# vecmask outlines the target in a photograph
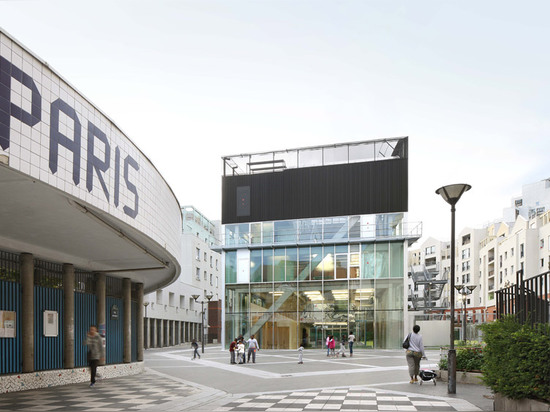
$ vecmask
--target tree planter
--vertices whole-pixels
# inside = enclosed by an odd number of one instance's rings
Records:
[[[494,410],[497,411],[550,411],[550,404],[543,402],[531,399],[522,399],[516,400],[508,398],[506,396],[496,393],[494,397]]]
[[[483,374],[481,373],[472,372],[456,371],[456,382],[463,384],[475,384],[484,385],[482,380]],[[440,370],[439,373],[441,381],[448,382],[448,370]]]

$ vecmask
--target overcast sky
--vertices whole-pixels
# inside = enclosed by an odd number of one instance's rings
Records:
[[[0,26],[45,61],[110,117],[152,161],[170,185],[182,205],[192,204],[213,220],[221,218],[221,156],[409,135],[409,222],[423,222],[423,234],[448,241],[450,234],[450,207],[434,192],[440,185],[469,182],[473,187],[457,204],[457,231],[466,226],[478,227],[501,216],[513,196],[521,194],[522,185],[549,178],[550,104],[549,1],[402,1],[242,0],[60,1],[0,1]]]

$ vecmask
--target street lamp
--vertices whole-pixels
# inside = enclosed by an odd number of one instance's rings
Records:
[[[450,185],[444,186],[436,190],[436,194],[441,195],[446,202],[451,205],[451,258],[450,311],[450,348],[448,354],[448,372],[449,376],[448,383],[448,394],[456,394],[456,351],[454,347],[454,314],[455,300],[454,296],[455,270],[455,205],[459,200],[463,193],[471,189],[471,186],[467,184],[454,184]]]
[[[466,342],[466,296],[472,294],[474,289],[476,288],[476,285],[456,285],[455,287],[456,291],[462,295],[463,310],[462,329],[462,337],[464,342]]]
[[[201,304],[201,336],[202,352],[200,353],[204,353],[204,348],[205,344],[204,339],[204,314],[205,316],[204,309],[204,305],[205,301],[203,300],[199,302],[197,299],[201,296],[197,294],[192,295],[192,296],[195,301],[196,302]],[[209,293],[205,295],[205,296],[208,302],[212,299],[213,295],[212,293]]]

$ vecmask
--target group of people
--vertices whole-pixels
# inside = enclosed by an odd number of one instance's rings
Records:
[[[248,362],[249,364],[252,357],[252,363],[255,363],[256,359],[256,352],[260,350],[258,342],[253,334],[245,343],[244,337],[241,335],[232,341],[229,347],[230,357],[230,364],[243,364],[247,363],[246,354],[248,351]]]
[[[348,336],[344,335],[341,337],[339,342],[340,344],[339,350],[336,352],[336,338],[332,335],[328,335],[326,341],[327,353],[327,357],[346,357],[346,344],[349,344],[349,353],[351,358],[353,355],[353,345],[355,340],[355,336],[351,330]]]

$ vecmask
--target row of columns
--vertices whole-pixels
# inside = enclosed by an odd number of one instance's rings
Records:
[[[153,348],[178,345],[182,343],[189,342],[193,339],[200,340],[200,330],[201,324],[197,323],[181,321],[152,318],[145,318],[145,328],[147,331],[144,337],[145,341],[144,342],[145,348]],[[166,333],[167,339],[164,338]]]
[[[22,371],[26,373],[34,371],[34,262],[32,254],[24,253],[20,255],[20,265],[22,296]],[[75,316],[74,318],[75,304],[74,288],[75,282],[75,273],[73,264],[63,264],[63,288],[64,292],[63,313],[63,367],[67,369],[74,368]],[[131,282],[130,278],[123,278],[123,303],[124,307],[123,330],[123,360],[126,364],[131,362]],[[106,324],[106,277],[104,273],[95,273],[96,321],[97,325]],[[143,361],[144,321],[144,311],[143,302],[144,292],[142,283],[137,283],[137,328],[136,332],[137,344],[137,361]]]

